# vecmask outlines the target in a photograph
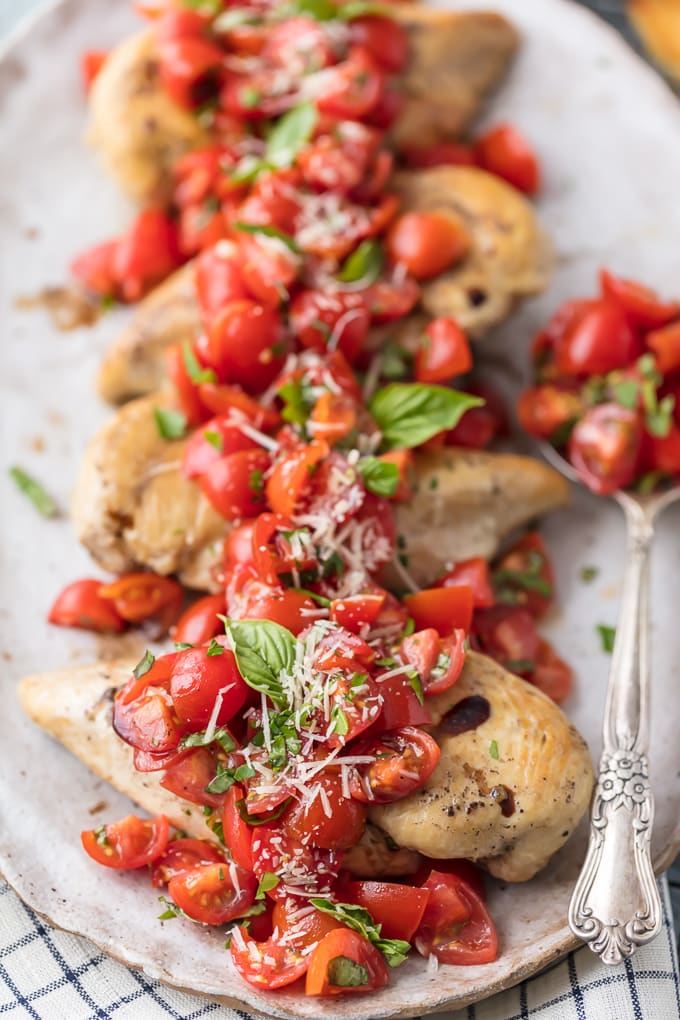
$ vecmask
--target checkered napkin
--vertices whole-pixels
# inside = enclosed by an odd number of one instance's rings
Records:
[[[32,912],[0,880],[0,1016],[14,1020],[95,1020],[100,1017],[115,1020],[184,1020],[249,1020],[249,1013],[232,1010],[205,999],[174,991],[109,959],[84,938],[51,929]],[[664,928],[657,939],[620,967],[606,968],[587,948],[573,954],[544,974],[468,1009],[439,1015],[439,1020],[602,1020],[677,1020],[680,1016],[680,986],[666,879],[661,884],[664,913]]]

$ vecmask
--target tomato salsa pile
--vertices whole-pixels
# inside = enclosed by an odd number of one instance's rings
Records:
[[[601,270],[599,297],[567,301],[534,340],[533,354],[536,385],[523,394],[518,407],[521,424],[531,434],[547,440],[564,451],[587,487],[602,495],[633,486],[645,493],[664,483],[676,481],[680,473],[680,301],[664,301],[648,287]]]

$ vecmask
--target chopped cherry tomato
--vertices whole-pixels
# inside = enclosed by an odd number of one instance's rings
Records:
[[[303,949],[321,940],[328,932],[344,926],[330,915],[310,907],[301,912],[298,904],[293,897],[289,899],[281,899],[275,903],[273,911],[273,925],[278,930],[281,941],[298,949]]]
[[[266,494],[268,504],[275,513],[289,516],[295,512],[301,499],[311,483],[314,470],[319,463],[328,453],[328,446],[323,440],[313,440],[312,442],[289,453],[282,459],[276,462],[266,483]]]
[[[253,856],[252,851],[253,831],[241,817],[238,804],[244,801],[244,791],[239,785],[235,784],[230,787],[224,799],[222,818],[224,841],[234,861],[241,867],[249,871],[253,871]]]
[[[467,230],[456,218],[436,212],[409,212],[400,216],[393,225],[387,237],[387,252],[392,261],[403,264],[416,279],[430,279],[461,260],[468,250],[470,242]]]
[[[415,358],[415,377],[417,381],[425,383],[438,383],[450,381],[453,377],[468,372],[472,367],[473,361],[466,335],[452,318],[438,318],[430,322],[423,335]]]
[[[360,352],[370,324],[371,316],[363,294],[339,291],[328,293],[312,290],[303,290],[294,299],[290,308],[290,319],[292,328],[303,347],[322,353],[328,348],[340,350],[350,363],[354,363]]]
[[[358,633],[367,625],[372,625],[378,618],[385,602],[386,592],[381,594],[366,593],[333,600],[330,607],[330,619],[344,628],[354,633]]]
[[[118,282],[114,269],[114,256],[119,242],[114,240],[101,243],[91,247],[74,258],[70,264],[70,272],[87,290],[102,297],[115,298],[118,294]]]
[[[415,727],[404,727],[398,730],[389,731],[376,738],[366,738],[353,746],[353,754],[371,756],[376,759],[370,764],[354,766],[351,771],[350,788],[352,797],[364,803],[389,803],[403,798],[423,785],[431,775],[439,761],[440,749],[436,742],[430,735]]]
[[[559,704],[567,697],[571,690],[573,681],[573,673],[568,664],[558,656],[552,647],[547,641],[539,640],[535,663],[535,669],[527,676],[528,680],[554,701]]]
[[[132,623],[138,623],[151,617],[157,617],[165,630],[177,620],[183,600],[183,589],[179,583],[169,578],[148,572],[125,574],[112,583],[101,586],[99,590],[100,597],[112,601],[117,612],[125,620]]]
[[[555,577],[544,541],[538,532],[529,532],[524,536],[503,556],[493,572],[493,580],[498,601],[522,606],[538,619],[554,604]]]
[[[421,921],[430,896],[429,890],[401,884],[379,881],[350,881],[343,886],[342,895],[347,897],[347,901],[361,906],[371,914],[375,922],[381,925],[381,937],[389,939],[399,939],[410,941]]]
[[[244,450],[258,449],[260,445],[244,433],[236,422],[233,414],[229,413],[214,418],[207,422],[192,435],[186,447],[182,461],[182,473],[189,479],[198,478],[213,464],[224,456]]]
[[[180,106],[191,110],[212,98],[217,90],[219,72],[224,60],[224,54],[221,48],[205,39],[192,36],[161,38],[158,43],[158,50],[160,61],[160,75],[162,86],[173,101]]]
[[[403,150],[403,155],[408,166],[414,169],[425,169],[444,165],[465,166],[475,166],[477,161],[474,149],[471,145],[455,142],[444,141],[425,146],[409,146]]]
[[[132,702],[127,702],[119,695],[114,699],[113,728],[119,737],[136,748],[154,755],[163,754],[177,750],[183,732],[172,709],[167,692],[163,689],[150,686],[148,693],[143,693]]]
[[[317,566],[314,549],[309,545],[309,533],[304,529],[297,529],[289,517],[279,514],[264,513],[259,515],[252,529],[251,540],[252,560],[261,580],[269,585],[279,586],[281,575],[289,574],[295,570],[300,572],[313,569]]]
[[[324,936],[310,956],[305,988],[305,993],[310,996],[323,996],[376,990],[387,985],[389,981],[388,967],[381,952],[363,936],[352,930],[337,928]]]
[[[233,651],[219,644],[220,654],[211,654],[211,649],[195,648],[180,651],[171,672],[170,689],[174,707],[180,720],[193,729],[201,729],[207,725],[215,710],[216,702],[221,702],[214,720],[218,726],[226,724],[235,716],[246,700],[248,688],[238,669]]]
[[[600,272],[600,283],[603,296],[616,302],[622,307],[632,324],[645,330],[661,328],[680,315],[680,302],[663,302],[654,290],[636,282],[618,277],[603,268]]]
[[[475,150],[478,163],[486,170],[504,179],[521,191],[531,195],[536,194],[541,186],[539,165],[537,157],[523,136],[510,124],[500,124],[477,139]]]
[[[235,967],[239,974],[246,982],[259,989],[269,991],[289,985],[296,981],[306,973],[308,966],[308,957],[288,943],[284,945],[280,940],[272,938],[262,943],[256,942],[245,927],[241,927],[232,934],[230,947],[231,957]]]
[[[262,235],[251,236],[246,233],[238,238],[240,271],[249,290],[255,298],[267,305],[276,308],[289,297],[289,292],[295,281],[301,266],[301,258],[286,242],[279,238]]]
[[[423,918],[415,937],[416,948],[424,956],[435,955],[440,962],[455,965],[474,965],[493,962],[498,955],[498,942],[495,928],[485,905],[473,888],[455,874],[432,871],[422,888],[431,893]]]
[[[143,819],[134,815],[130,815],[122,820],[102,826],[95,830],[89,830],[81,833],[82,844],[88,855],[100,864],[119,870],[129,870],[142,867],[152,862],[164,854],[168,843],[169,827],[168,819],[162,814],[150,819]]]
[[[200,400],[213,414],[223,414],[235,409],[243,413],[257,429],[267,429],[276,427],[281,421],[280,415],[274,408],[263,406],[250,396],[239,385],[218,385],[211,383],[201,383],[198,388]]]
[[[670,474],[676,474],[680,472],[680,427],[676,424],[671,424],[668,434],[664,437],[651,436],[649,442],[651,463],[653,469]]]
[[[253,905],[256,889],[256,883],[251,873],[232,862],[200,865],[194,869],[175,876],[169,881],[168,892],[175,904],[191,918],[204,924],[221,925],[242,916]]]
[[[317,439],[322,439],[332,444],[346,437],[356,427],[357,415],[355,402],[345,394],[335,394],[330,391],[326,391],[320,395],[315,404],[310,415],[307,426]]]
[[[559,372],[565,375],[585,376],[595,374],[605,374],[613,370],[626,367],[642,353],[641,341],[629,323],[620,305],[608,299],[600,299],[585,303],[586,307],[582,309],[557,343],[556,352],[556,362]]]
[[[245,450],[230,454],[213,463],[200,477],[199,484],[204,494],[215,509],[228,520],[236,520],[241,518],[255,516],[265,508],[264,483],[263,477],[270,467],[270,456],[264,449]]]
[[[497,601],[491,582],[488,563],[483,557],[474,557],[469,559],[460,561],[437,582],[437,586],[446,587],[468,587],[472,590],[473,598],[473,605],[475,609],[490,607]]]
[[[399,284],[385,280],[380,280],[370,286],[364,293],[374,322],[379,323],[389,322],[405,317],[416,305],[420,297],[420,289],[414,278],[408,277]]]
[[[418,631],[403,640],[401,646],[402,655],[418,672],[425,695],[437,694],[449,689],[459,678],[465,659],[465,644],[466,632],[460,629],[454,630],[450,636],[441,639],[436,629],[430,628]]]
[[[169,765],[160,781],[161,787],[191,803],[217,808],[223,806],[224,794],[214,794],[206,792],[206,788],[215,777],[217,761],[210,747],[196,747],[188,750]]]
[[[481,398],[484,402],[481,406],[476,406],[465,411],[457,425],[445,434],[446,445],[460,446],[477,449],[486,447],[493,439],[508,433],[508,424],[506,410],[502,399],[494,389],[486,384],[474,383],[465,387],[466,391]]]
[[[342,861],[342,852],[309,846],[276,826],[261,824],[254,829],[252,845],[254,875],[260,880],[265,873],[279,875],[280,883],[268,892],[273,899],[281,899],[288,895],[287,886],[297,890],[299,895],[323,895],[323,891],[328,891],[338,875]]]
[[[378,691],[382,697],[383,705],[382,713],[374,724],[366,731],[365,736],[380,734],[384,731],[390,731],[412,726],[427,726],[432,724],[432,718],[426,703],[422,704],[412,687],[404,683],[403,675],[393,676],[383,680],[378,673],[375,678]]]
[[[450,634],[455,629],[470,630],[474,600],[472,588],[461,586],[454,587],[424,589],[414,594],[405,596],[403,602],[414,622],[417,631],[433,626],[442,635]]]
[[[309,16],[302,15],[290,17],[275,25],[268,37],[266,44],[262,52],[263,59],[278,67],[285,68],[292,76],[299,77],[312,73],[335,63],[336,59],[330,35],[324,28],[323,24]]]
[[[583,481],[594,493],[607,494],[630,485],[636,476],[642,439],[642,425],[637,413],[615,403],[603,403],[589,409],[578,422],[572,431],[568,447],[569,459]]]
[[[151,869],[151,884],[156,887],[164,887],[174,877],[192,870],[202,864],[225,862],[224,855],[215,845],[204,840],[193,838],[179,838],[170,842],[162,856],[155,859]]]
[[[113,253],[112,266],[114,276],[117,282],[117,294],[123,300],[129,302],[137,301],[163,280],[181,264],[182,260],[179,250],[176,224],[161,209],[147,208],[139,214],[126,234],[119,240]]]
[[[394,74],[400,72],[406,64],[409,44],[407,32],[399,22],[391,17],[369,15],[350,20],[350,39],[353,44],[362,47],[368,51],[373,59],[386,71]]]
[[[412,498],[414,492],[415,462],[413,452],[407,449],[397,449],[380,455],[379,460],[396,465],[398,473],[398,480],[396,489],[389,499],[395,502],[407,501]]]
[[[655,354],[657,370],[663,375],[675,372],[680,368],[680,321],[664,327],[656,329],[648,333],[645,338],[645,345]]]
[[[81,73],[84,90],[87,94],[105,62],[108,56],[108,51],[98,50],[88,50],[83,53],[81,57]]]
[[[317,80],[314,92],[316,103],[320,111],[344,119],[360,119],[370,113],[379,101],[383,88],[383,75],[370,55],[362,49],[355,49],[346,60],[317,74]]]
[[[226,610],[224,593],[204,596],[196,601],[182,614],[176,626],[173,637],[174,641],[178,644],[200,645],[207,642],[212,638],[223,632],[224,628],[222,621],[218,619],[218,614],[224,615]]]
[[[534,618],[524,609],[514,606],[495,606],[488,609],[476,611],[474,618],[473,631],[482,650],[512,672],[525,674],[533,670],[538,649],[539,639]]]
[[[207,328],[223,306],[233,301],[241,301],[250,297],[239,267],[237,245],[224,241],[201,252],[195,261],[195,277],[197,294],[204,324]]]
[[[54,602],[48,614],[48,621],[54,625],[73,627],[101,632],[120,633],[125,627],[125,621],[110,600],[100,596],[102,581],[94,579],[84,579],[72,583],[62,590]]]
[[[341,777],[336,775],[319,776],[312,784],[310,794],[295,802],[288,810],[282,821],[282,831],[305,844],[330,850],[348,849],[358,843],[364,833],[366,817],[365,808],[354,799],[343,796]]]
[[[543,384],[528,389],[522,393],[518,403],[518,415],[521,426],[533,436],[546,439],[561,438],[562,430],[576,422],[586,408],[580,394],[553,384]]]
[[[308,625],[310,617],[316,615],[317,606],[311,598],[300,591],[271,587],[256,581],[251,581],[245,586],[238,603],[229,605],[230,616],[239,619],[266,619],[279,624],[297,635]]]
[[[423,862],[416,873],[408,878],[416,885],[422,887],[433,871],[455,875],[466,883],[477,895],[482,901],[486,902],[486,891],[484,881],[484,873],[471,861],[464,859],[432,859],[424,858]]]
[[[282,324],[276,309],[247,300],[229,301],[213,319],[209,329],[209,353],[210,363],[224,381],[240,383],[246,390],[257,392],[264,389],[271,383],[282,366],[285,353]]]
[[[187,424],[191,427],[197,426],[208,417],[205,411],[197,386],[190,377],[185,360],[183,347],[179,345],[170,345],[165,351],[167,374],[175,387],[181,408],[187,419]]]

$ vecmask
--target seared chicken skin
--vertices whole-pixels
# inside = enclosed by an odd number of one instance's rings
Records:
[[[402,210],[435,211],[462,223],[471,240],[471,248],[461,263],[422,286],[422,305],[431,316],[450,315],[474,338],[481,336],[507,316],[517,300],[541,291],[548,282],[551,265],[550,251],[532,207],[516,190],[494,176],[474,168],[444,167],[430,170],[396,174],[392,184],[402,199]],[[112,345],[100,369],[98,387],[103,398],[115,404],[159,387],[166,375],[165,347],[197,336],[201,326],[193,285],[193,263],[187,264],[141,302],[124,330]],[[410,333],[421,320],[416,315],[393,326],[391,333]]]
[[[149,30],[125,40],[109,55],[91,90],[88,137],[114,180],[134,200],[141,203],[165,201],[171,191],[173,166],[182,154],[210,143],[210,137],[196,116],[174,104],[162,87],[154,35]],[[394,132],[396,142],[423,144],[464,131],[478,111],[483,99],[503,80],[518,45],[517,32],[502,16],[492,13],[438,11],[406,4],[393,8],[393,15],[404,23],[411,41],[411,60],[401,82],[405,100],[403,112]]]
[[[431,699],[430,705],[439,722],[432,732],[441,748],[441,760],[425,786],[400,801],[370,808],[370,818],[400,845],[434,858],[464,857],[482,864],[493,876],[506,881],[526,881],[539,872],[570,835],[588,807],[594,780],[591,758],[583,739],[555,703],[535,687],[513,675],[486,657],[469,651],[461,677],[450,690]],[[486,699],[489,718],[471,730],[456,733],[461,701],[472,697]]]
[[[585,744],[558,707],[530,684],[510,674],[485,657],[470,652],[462,676],[450,691],[429,701],[435,713],[441,713],[442,721],[433,731],[443,751],[440,763],[423,789],[396,803],[370,808],[371,821],[362,840],[345,858],[345,866],[361,877],[394,877],[416,871],[420,860],[418,851],[435,858],[464,857],[477,861],[498,877],[508,881],[525,881],[538,872],[572,832],[587,807],[593,784],[593,769]],[[129,678],[132,662],[77,667],[25,677],[19,688],[20,701],[27,714],[99,776],[152,814],[164,813],[173,825],[196,837],[214,839],[200,808],[179,799],[159,786],[159,773],[137,773],[133,767],[131,749],[118,738],[110,725],[113,692]],[[489,719],[473,730],[455,736],[446,731],[447,712],[464,698],[475,696],[488,700]],[[497,741],[498,760],[489,754],[490,740]],[[401,849],[390,849],[383,833],[387,833]]]
[[[231,525],[211,507],[197,483],[186,479],[180,469],[187,440],[167,441],[159,435],[152,408],[168,400],[158,395],[130,402],[96,433],[87,449],[72,502],[72,514],[77,536],[100,566],[117,574],[142,566],[162,574],[175,573],[187,586],[207,590],[216,588],[211,571],[221,556],[221,542]],[[416,455],[416,495],[412,501],[395,505],[398,531],[404,537],[411,575],[418,584],[428,585],[454,561],[473,556],[492,557],[506,533],[537,516],[568,502],[568,485],[556,472],[534,459],[515,455],[450,448]]]

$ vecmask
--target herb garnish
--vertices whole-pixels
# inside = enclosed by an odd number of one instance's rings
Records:
[[[58,509],[56,504],[40,483],[18,466],[10,467],[9,473],[19,489],[25,494],[39,512],[46,517],[54,517],[58,515]]]

